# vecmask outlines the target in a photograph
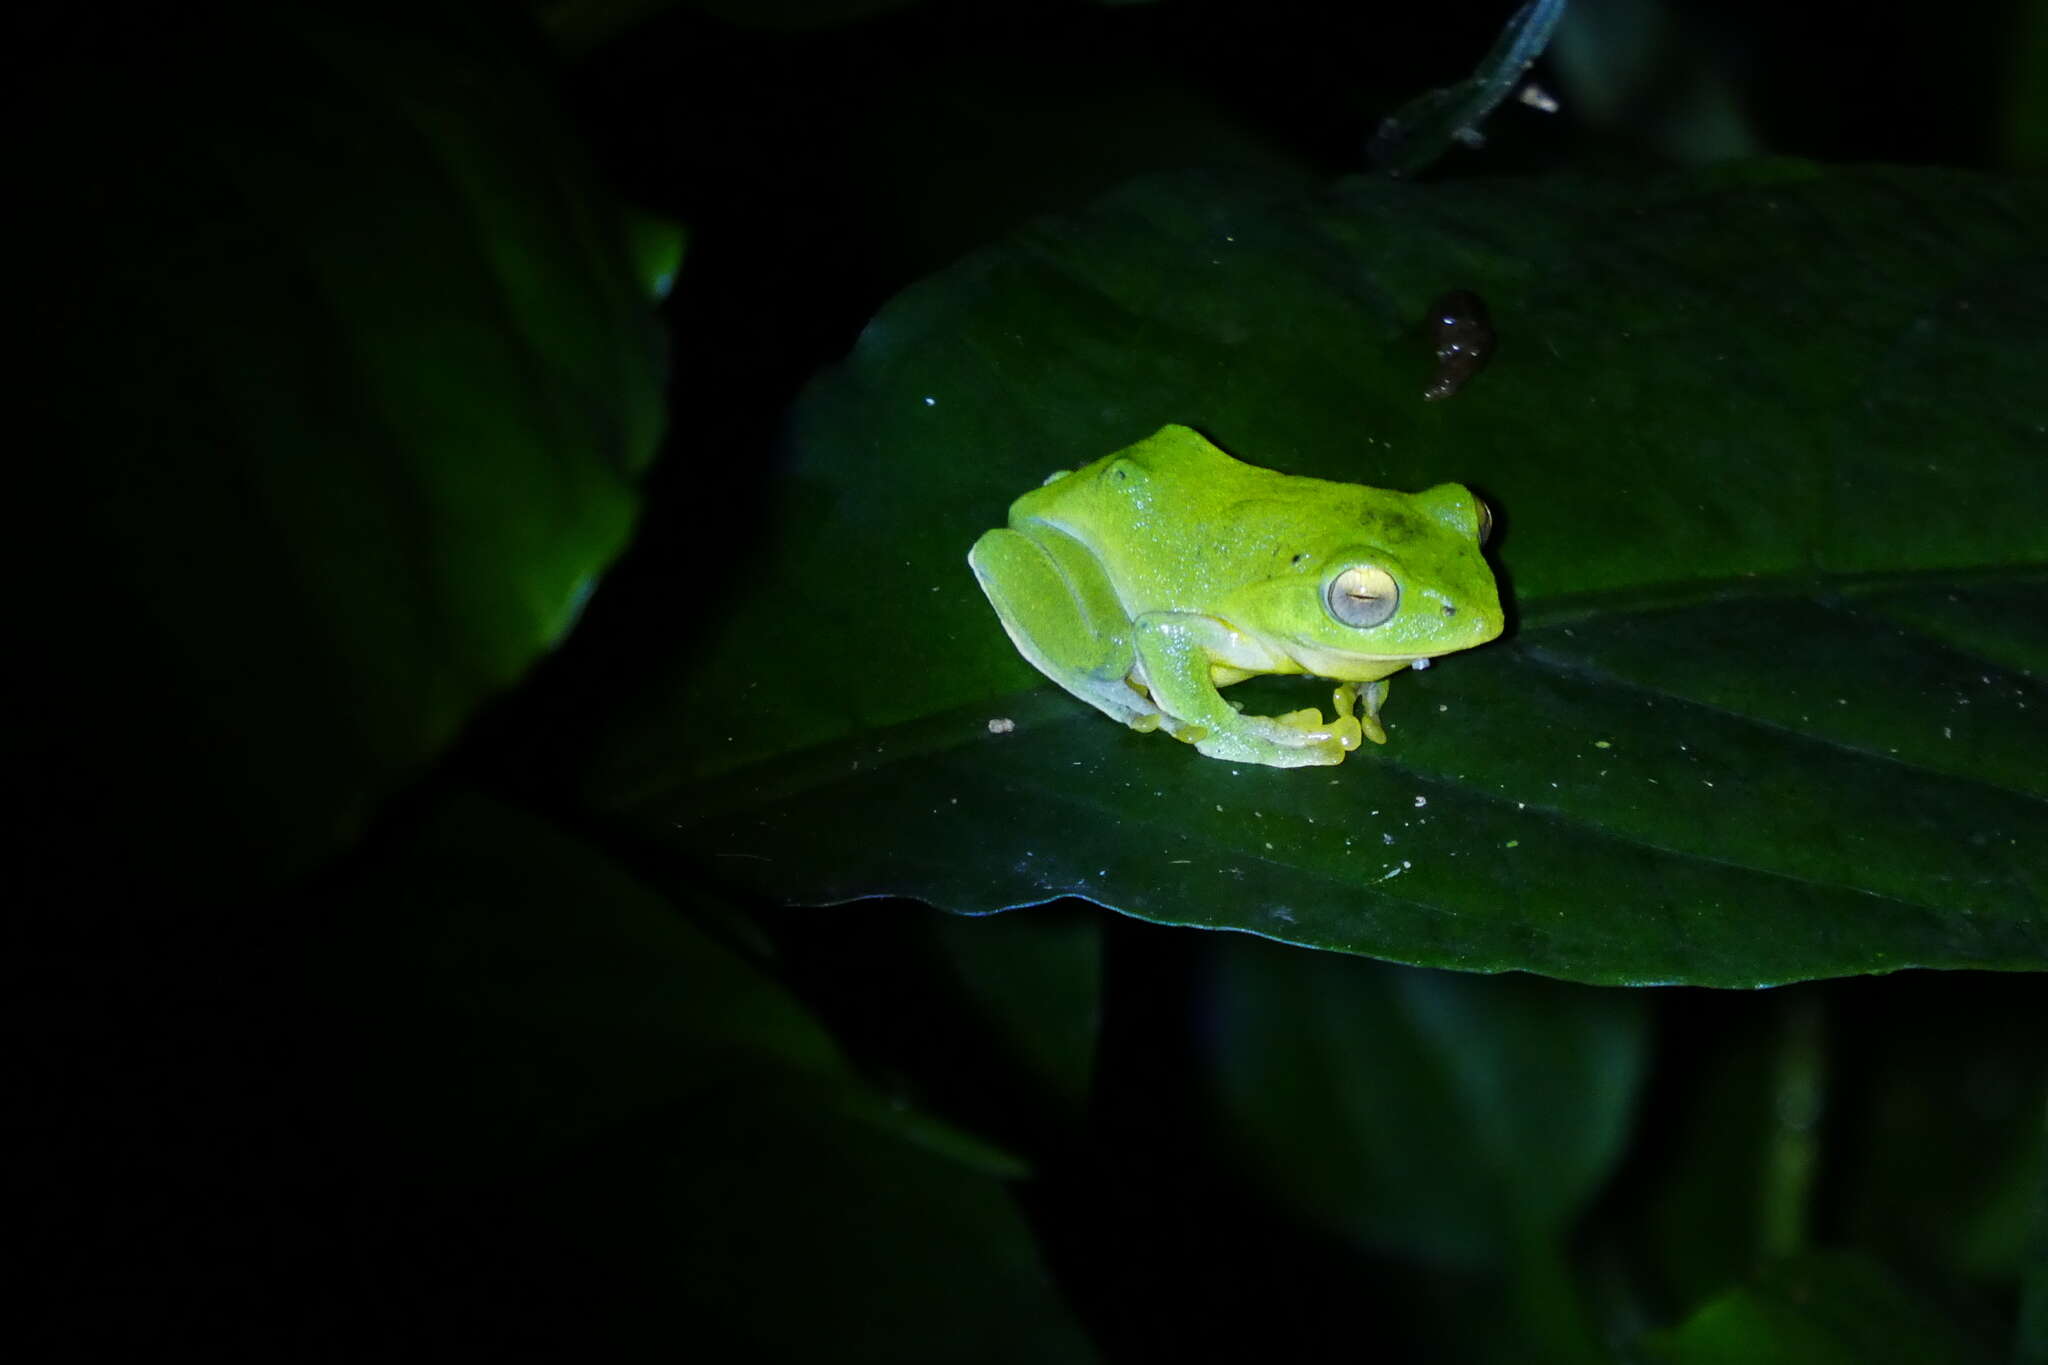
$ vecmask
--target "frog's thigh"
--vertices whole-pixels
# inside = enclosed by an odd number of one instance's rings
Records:
[[[1147,729],[1157,724],[1157,708],[1127,681],[1135,659],[1130,627],[1106,574],[1079,543],[1053,539],[1049,545],[1012,530],[997,528],[980,537],[969,554],[971,566],[1017,649],[1029,662],[1074,695],[1123,722]]]

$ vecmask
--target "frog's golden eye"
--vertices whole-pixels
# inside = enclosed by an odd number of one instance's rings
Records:
[[[1373,565],[1355,565],[1346,569],[1331,582],[1326,594],[1328,609],[1338,621],[1354,627],[1367,628],[1382,624],[1392,617],[1398,607],[1399,587],[1388,571]]]
[[[1477,510],[1478,528],[1478,542],[1483,546],[1489,542],[1494,526],[1494,519],[1490,508],[1484,500],[1474,497]]]

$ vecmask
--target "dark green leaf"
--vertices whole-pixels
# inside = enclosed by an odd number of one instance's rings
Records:
[[[1654,1358],[1680,1365],[1899,1365],[1973,1365],[1998,1358],[1945,1317],[1940,1310],[1878,1264],[1850,1253],[1813,1255],[1775,1267],[1749,1287],[1728,1293],[1698,1311],[1686,1323],[1652,1343]]]
[[[450,1189],[500,1193],[579,1262],[562,1295],[587,1293],[592,1338],[649,1340],[679,1330],[693,1346],[743,1360],[1089,1360],[1091,1351],[1054,1293],[1005,1178],[1017,1165],[970,1136],[866,1088],[811,1017],[775,981],[586,847],[532,817],[469,794],[422,809],[416,822],[380,844],[337,900],[313,979],[351,1045],[340,1085],[396,1170],[439,1199]]]
[[[661,421],[659,340],[614,206],[562,125],[510,14],[465,5],[349,8],[201,6],[159,22],[92,30],[79,53],[52,52],[39,121],[57,131],[25,169],[35,245],[39,373],[30,388],[56,419],[21,511],[41,573],[31,630],[50,677],[51,815],[90,832],[93,866],[206,869],[209,892],[262,882],[330,851],[378,797],[444,749],[477,705],[509,684],[569,629],[600,573],[626,542]]]
[[[1590,982],[1746,985],[1919,966],[2048,967],[2041,850],[2048,828],[2048,520],[2039,515],[2048,408],[2036,361],[2048,333],[2047,188],[1962,175],[1768,163],[1646,184],[1559,180],[1423,187],[1355,182],[1331,190],[1202,176],[1144,181],[1077,217],[1046,222],[900,295],[797,408],[779,520],[712,646],[625,716],[597,798],[761,893],[815,903],[889,892],[980,911],[1077,894],[1132,914],[1443,967],[1531,970]],[[1045,683],[1012,649],[962,563],[969,543],[1048,472],[1121,448],[1171,421],[1192,425],[1241,458],[1285,471],[1412,489],[1455,478],[1480,489],[1502,513],[1497,552],[1520,621],[1506,641],[1396,679],[1386,714],[1393,742],[1330,771],[1235,768],[1118,727]],[[1502,339],[1492,364],[1451,401],[1426,405],[1425,309],[1452,286],[1480,291]],[[1275,690],[1314,705],[1313,687],[1240,691],[1268,711]]]

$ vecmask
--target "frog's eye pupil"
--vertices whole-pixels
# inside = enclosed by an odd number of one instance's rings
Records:
[[[1397,583],[1387,571],[1375,565],[1355,565],[1346,569],[1332,580],[1326,594],[1327,609],[1340,623],[1359,628],[1369,628],[1382,624],[1394,615],[1399,603],[1400,591]]]
[[[1478,521],[1478,541],[1483,546],[1489,542],[1494,527],[1494,519],[1489,506],[1484,500],[1475,498]]]

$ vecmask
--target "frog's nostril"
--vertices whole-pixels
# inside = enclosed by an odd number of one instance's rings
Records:
[[[1446,603],[1442,607],[1442,613],[1447,618],[1454,617],[1458,611],[1455,605]]]

